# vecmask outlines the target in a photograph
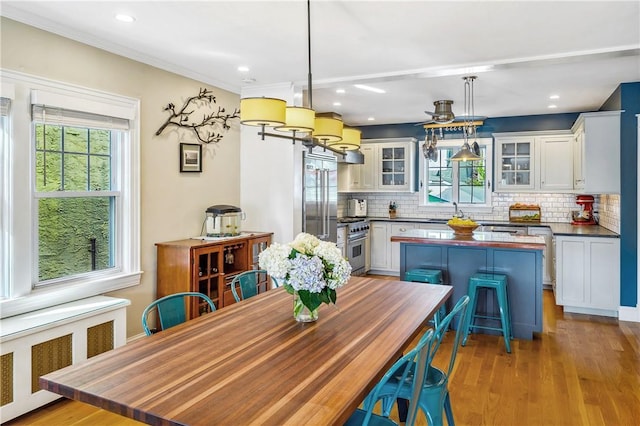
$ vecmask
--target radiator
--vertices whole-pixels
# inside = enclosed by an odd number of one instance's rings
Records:
[[[38,380],[40,376],[87,359],[125,344],[126,340],[126,307],[130,304],[129,300],[103,296],[96,296],[0,320],[0,422],[5,422],[55,400],[62,396],[44,390],[40,390]]]

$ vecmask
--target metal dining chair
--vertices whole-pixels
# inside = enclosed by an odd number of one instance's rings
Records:
[[[396,390],[391,396],[392,398],[400,394],[401,388],[399,384],[406,383],[410,375],[420,378],[412,385],[410,400],[415,402],[410,404],[405,426],[414,426],[418,410],[418,402],[423,388],[419,384],[426,380],[427,366],[431,365],[431,347],[434,334],[433,330],[428,330],[415,347],[395,363],[385,374],[365,400],[364,409],[357,409],[346,422],[345,426],[367,425],[376,426],[398,426],[395,422],[389,418],[389,412],[384,412],[380,415],[373,412],[375,401],[381,398],[380,392],[388,392],[392,387]],[[394,379],[400,377],[399,381]],[[393,380],[396,384],[392,385]]]
[[[204,294],[197,292],[181,292],[165,296],[153,302],[146,307],[142,314],[142,324],[144,331],[147,336],[153,334],[148,325],[148,317],[149,313],[156,310],[161,330],[165,330],[186,321],[186,304],[189,298],[195,297],[199,298],[208,305],[211,312],[216,310],[215,306],[212,300]]]
[[[269,277],[266,270],[250,270],[241,273],[235,276],[231,283],[231,289],[236,302],[250,298],[258,294],[258,283],[261,282],[261,275],[266,276],[270,278],[275,288],[279,286],[275,278]],[[262,281],[264,281],[263,277]]]
[[[442,370],[430,364],[427,369],[426,377],[413,373],[416,367],[421,368],[416,363],[409,361],[407,367],[410,373],[406,376],[394,375],[377,392],[377,396],[370,394],[365,401],[365,409],[374,405],[378,400],[382,400],[382,416],[388,416],[395,401],[399,398],[409,400],[410,407],[416,403],[414,399],[415,376],[419,378],[421,390],[417,405],[425,414],[428,420],[428,424],[436,426],[443,425],[443,410],[446,415],[448,425],[454,426],[454,420],[448,388],[448,381],[454,366],[458,348],[464,333],[462,326],[465,322],[468,311],[469,295],[463,295],[453,309],[440,323],[434,333],[430,347],[429,360],[433,359],[451,322],[456,315],[460,315],[447,370]]]

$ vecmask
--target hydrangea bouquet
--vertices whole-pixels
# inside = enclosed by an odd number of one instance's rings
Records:
[[[322,241],[310,234],[300,233],[292,242],[285,244],[273,243],[259,255],[259,265],[261,269],[265,269],[271,276],[281,282],[289,294],[299,295],[299,302],[294,307],[294,317],[297,317],[301,310],[306,307],[311,313],[316,312],[314,320],[317,319],[317,309],[323,303],[335,303],[337,299],[336,289],[346,284],[350,277],[351,266],[334,243]]]

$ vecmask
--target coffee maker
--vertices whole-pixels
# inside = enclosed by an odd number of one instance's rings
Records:
[[[593,209],[594,197],[590,195],[578,195],[576,198],[576,202],[580,207],[580,211],[572,211],[572,225],[597,225],[593,213]]]

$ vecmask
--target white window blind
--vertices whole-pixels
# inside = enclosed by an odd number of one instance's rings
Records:
[[[131,104],[118,100],[112,96],[92,94],[91,95],[69,92],[63,94],[58,92],[38,89],[33,89],[31,92],[31,104],[58,108],[69,111],[81,111],[92,114],[129,120],[136,118],[136,110]]]
[[[61,125],[73,127],[83,127],[99,129],[129,130],[129,120],[120,118],[100,115],[84,112],[69,110],[57,107],[53,107],[41,105],[32,105],[32,118],[34,122],[41,123]]]

